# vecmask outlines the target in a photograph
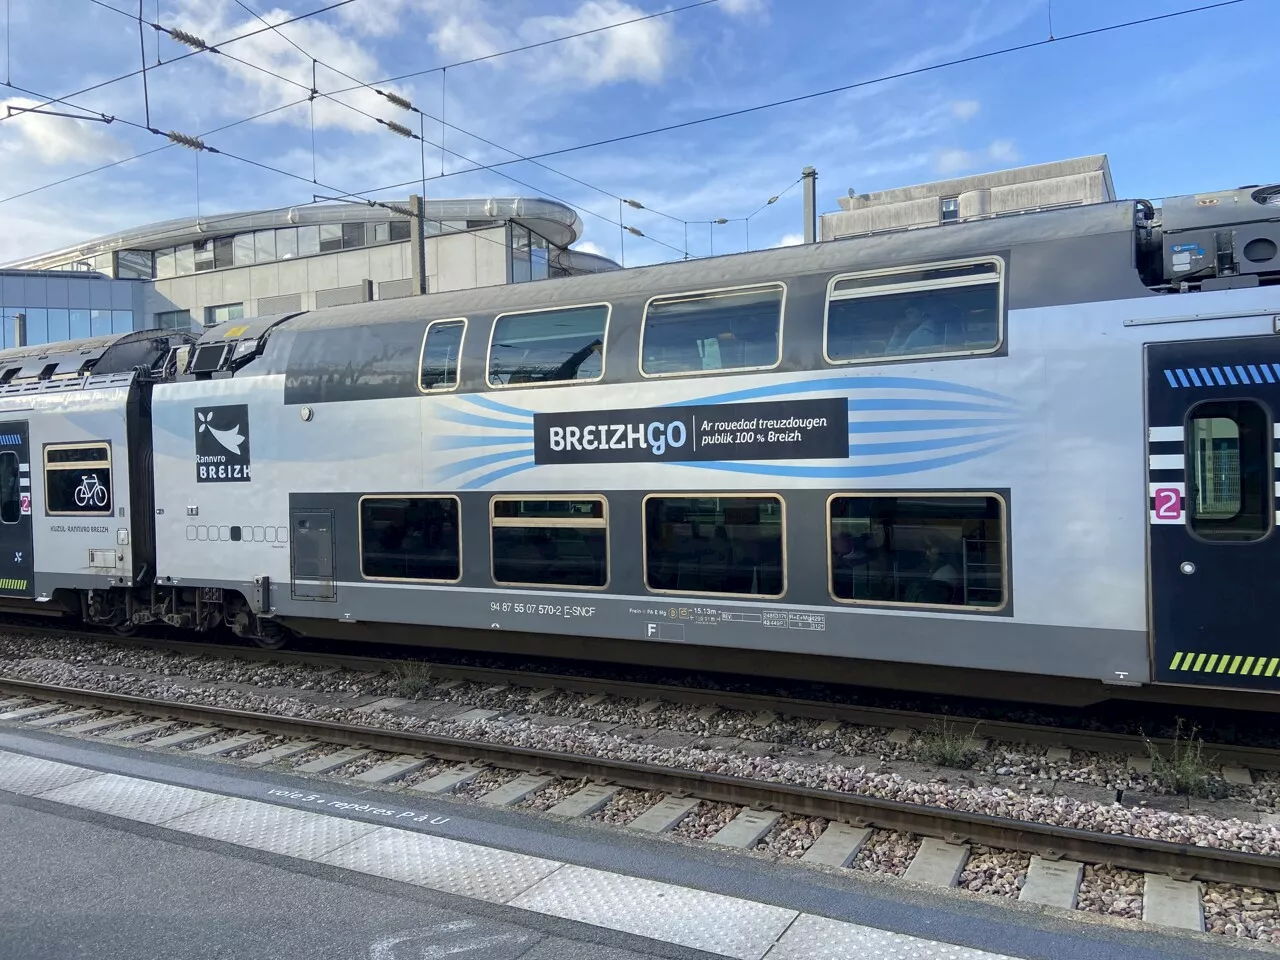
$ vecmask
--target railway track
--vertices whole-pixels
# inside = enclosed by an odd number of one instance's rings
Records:
[[[739,711],[754,714],[774,713],[783,716],[926,733],[935,732],[945,725],[964,728],[975,738],[1126,756],[1149,762],[1151,749],[1169,757],[1187,744],[1171,738],[940,713],[729,690],[514,669],[426,662],[433,680],[456,680],[484,685],[536,689],[553,689],[576,693]],[[395,663],[384,658],[353,655],[265,649],[164,639],[123,638],[85,631],[83,638],[142,648],[193,655],[229,656],[263,662],[304,664],[376,673],[386,673]],[[1215,742],[1206,742],[1202,750],[1214,765],[1241,770],[1280,772],[1280,748]],[[21,627],[22,631],[41,636],[68,637],[66,630]]]
[[[1104,834],[1039,823],[780,783],[489,743],[432,734],[299,718],[0,678],[0,693],[12,699],[0,719],[29,720],[76,707],[118,715],[120,724],[142,720],[185,722],[216,730],[248,732],[349,747],[358,747],[410,758],[426,757],[463,764],[608,784],[740,806],[746,809],[820,817],[832,823],[899,831],[956,844],[974,844],[1035,855],[1050,861],[1062,859],[1113,866],[1180,879],[1196,879],[1280,891],[1280,858],[1130,836]]]

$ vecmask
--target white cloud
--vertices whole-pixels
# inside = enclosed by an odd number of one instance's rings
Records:
[[[992,142],[987,149],[987,154],[990,159],[1004,163],[1015,162],[1021,158],[1012,140],[1001,139]]]
[[[950,106],[951,112],[954,117],[961,121],[966,121],[971,119],[979,113],[981,106],[979,101],[971,99],[953,101]]]
[[[946,174],[956,173],[971,167],[973,163],[973,158],[969,151],[961,149],[948,149],[940,152],[936,158],[935,165],[939,173]]]
[[[1006,165],[1018,161],[1020,156],[1013,142],[1007,139],[999,139],[991,142],[986,149],[977,152],[956,148],[941,151],[935,158],[935,166],[938,172],[945,175],[955,174],[971,170],[978,166],[991,164]]]
[[[573,249],[589,254],[598,256],[607,257],[608,255],[602,247],[592,241],[584,240],[574,245]]]
[[[780,238],[774,246],[779,247],[785,247],[799,245],[805,241],[802,233],[787,233]]]
[[[768,0],[720,0],[719,9],[731,16],[749,16],[766,13],[768,7]]]
[[[44,114],[20,113],[0,123],[0,154],[15,155],[31,149],[43,163],[58,164],[73,161],[110,161],[127,155],[127,147],[107,132],[105,124]],[[0,109],[10,106],[27,108],[38,106],[42,101],[19,97],[0,100]]]

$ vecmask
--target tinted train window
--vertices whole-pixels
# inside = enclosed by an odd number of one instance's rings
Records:
[[[784,593],[783,504],[777,496],[668,497],[652,496],[645,499],[645,584],[653,591],[723,594],[776,597]]]
[[[423,391],[449,390],[457,385],[460,354],[466,321],[462,320],[433,321],[428,326],[425,334],[420,369],[420,386]]]
[[[608,580],[607,530],[605,501],[601,498],[553,499],[521,498],[496,498],[492,505],[492,548],[494,581],[501,584],[527,584],[590,587],[604,587]]]
[[[642,336],[642,371],[649,375],[657,375],[732,369],[755,369],[772,367],[779,362],[784,289],[780,283],[744,290],[684,295],[654,299],[646,308]]]
[[[106,443],[84,445],[46,446],[45,455],[46,515],[97,515],[106,516],[112,513],[110,448]]]
[[[1194,408],[1186,428],[1186,497],[1189,528],[1205,540],[1244,542],[1263,539],[1269,533],[1274,512],[1271,473],[1272,450],[1271,431],[1266,414],[1260,405],[1251,401],[1204,403]]]
[[[0,522],[7,524],[17,523],[21,517],[21,480],[18,455],[12,451],[0,452]]]
[[[826,358],[832,362],[864,362],[885,359],[991,352],[1001,343],[1001,261],[990,260],[972,263],[840,277],[833,279],[828,297],[825,342]]]
[[[851,496],[836,496],[830,499],[830,591],[835,598],[848,601],[989,608],[1000,608],[1005,602],[1004,502],[995,496]]]
[[[459,500],[454,497],[364,497],[360,503],[360,530],[362,573],[365,578],[440,581],[457,581],[460,577],[460,553]]]
[[[489,385],[497,387],[536,383],[596,380],[603,375],[603,351],[609,308],[603,305],[521,314],[510,314],[498,317],[494,324],[490,348],[488,377]]]

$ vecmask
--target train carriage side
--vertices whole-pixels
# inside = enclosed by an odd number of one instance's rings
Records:
[[[478,647],[520,646],[533,652],[835,677],[896,685],[996,690],[1029,699],[1106,697],[1108,686],[1176,680],[1160,658],[1185,625],[1150,620],[1147,555],[1160,553],[1146,438],[1162,436],[1145,367],[1165,343],[1268,335],[1275,286],[1163,286],[1159,230],[1121,202],[585,277],[325,310],[286,319],[255,340],[247,366],[223,369],[157,390],[157,479],[166,499],[159,560],[163,582],[261,593],[259,612],[299,631]],[[1211,673],[1263,691],[1280,681],[1241,647],[1237,667]],[[897,328],[915,313],[916,342]],[[1274,615],[1275,599],[1254,593],[1259,608]],[[1239,450],[1254,433],[1238,425]]]

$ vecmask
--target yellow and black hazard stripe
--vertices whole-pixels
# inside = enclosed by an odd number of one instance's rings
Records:
[[[1262,657],[1226,654],[1211,654],[1192,652],[1176,652],[1169,666],[1169,670],[1198,673],[1213,673],[1244,676],[1248,675],[1255,676],[1273,677],[1280,666],[1280,657]]]
[[[7,578],[0,578],[0,590],[23,591],[27,590],[27,580],[23,579]]]

